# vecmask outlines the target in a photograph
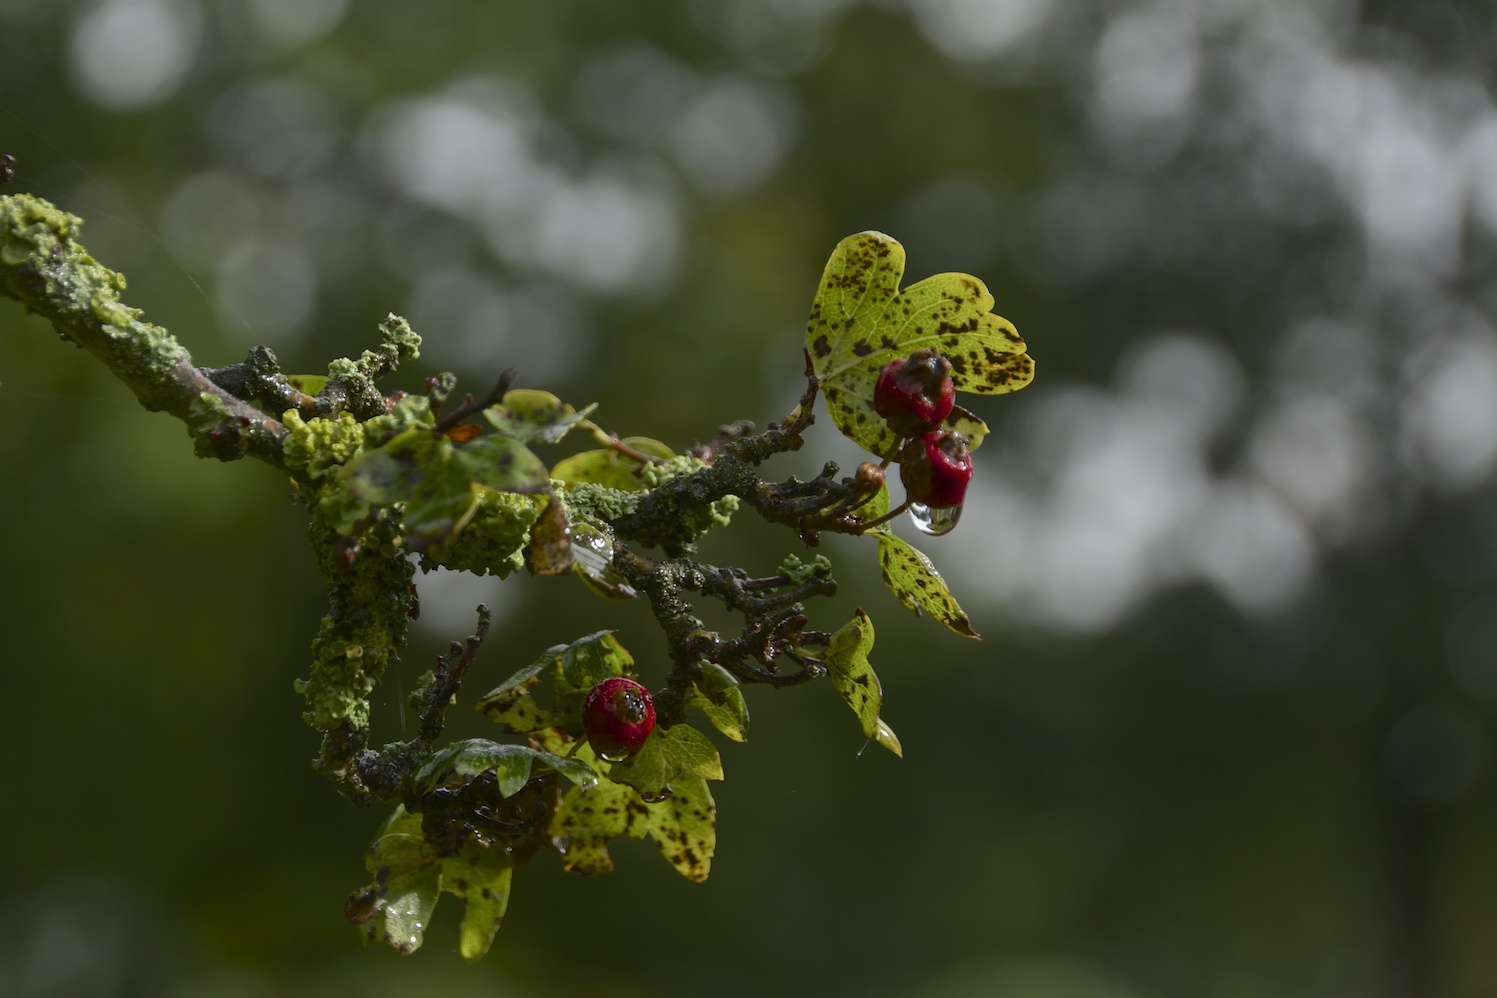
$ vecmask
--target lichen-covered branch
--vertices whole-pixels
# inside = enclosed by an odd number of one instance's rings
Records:
[[[232,460],[249,454],[279,468],[285,429],[281,422],[220,387],[192,362],[190,354],[164,329],[141,320],[139,310],[123,304],[120,298],[126,279],[95,261],[77,241],[82,220],[30,195],[0,196],[0,294],[13,299],[50,322],[59,335],[93,354],[134,393],[146,410],[166,412],[185,422],[200,455]]]

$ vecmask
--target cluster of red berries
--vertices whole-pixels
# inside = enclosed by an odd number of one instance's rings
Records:
[[[962,505],[973,468],[967,439],[957,431],[939,429],[954,407],[955,392],[950,363],[935,350],[926,349],[890,362],[881,372],[874,389],[874,408],[896,435],[909,440],[897,455],[902,482],[910,500],[930,508],[950,508]]]
[[[590,746],[599,757],[610,762],[621,761],[639,752],[655,728],[656,714],[651,694],[642,684],[628,677],[613,677],[601,681],[590,690],[584,701],[582,712],[583,727]]]

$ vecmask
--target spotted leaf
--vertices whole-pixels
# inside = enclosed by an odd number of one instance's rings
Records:
[[[883,531],[877,531],[881,572],[885,583],[904,605],[918,613],[926,613],[956,633],[975,639],[979,638],[965,613],[928,557],[899,537]]]
[[[875,454],[888,455],[897,441],[873,407],[873,391],[879,372],[889,361],[923,348],[938,349],[951,364],[956,389],[981,394],[1000,394],[1020,389],[1033,378],[1033,365],[1022,339],[1008,321],[991,313],[993,300],[982,281],[965,274],[939,274],[899,290],[906,258],[902,247],[888,235],[868,231],[843,239],[833,252],[812,305],[805,343],[834,423],[846,435]]]

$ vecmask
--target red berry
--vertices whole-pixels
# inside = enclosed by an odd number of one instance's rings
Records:
[[[949,508],[961,505],[972,475],[973,466],[966,438],[956,431],[947,430],[927,434],[909,443],[900,454],[900,474],[908,499],[930,508]]]
[[[873,400],[875,410],[884,417],[891,429],[901,437],[915,437],[935,430],[950,413],[954,405],[955,391],[949,362],[935,350],[926,349],[915,352],[909,358],[892,360],[881,372],[875,386]]]
[[[620,761],[638,752],[655,728],[656,716],[651,694],[643,685],[628,677],[611,677],[595,685],[585,699],[582,711],[583,727],[590,745],[598,756],[608,761]]]

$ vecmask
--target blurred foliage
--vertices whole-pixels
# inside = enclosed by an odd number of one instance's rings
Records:
[[[864,751],[838,703],[785,693],[754,704],[754,752],[722,742],[733,777],[713,789],[724,819],[711,883],[659,878],[643,842],[613,845],[618,874],[590,883],[558,875],[510,914],[486,964],[469,970],[434,941],[457,938],[455,920],[409,961],[354,946],[332,907],[359,873],[347,843],[366,840],[371,818],[326,792],[291,688],[324,601],[284,484],[257,466],[201,463],[176,424],[145,413],[102,370],[14,308],[0,309],[0,500],[8,573],[0,614],[7,814],[0,831],[0,993],[30,995],[614,994],[795,993],[1098,995],[1485,995],[1497,989],[1492,712],[1497,700],[1497,426],[1493,10],[1472,0],[1118,4],[744,0],[663,4],[209,0],[0,0],[0,150],[17,156],[14,185],[85,217],[89,249],[131,279],[130,299],[212,365],[268,341],[294,371],[367,348],[387,311],[408,313],[437,368],[483,386],[505,367],[680,451],[730,419],[780,417],[799,394],[801,323],[827,249],[844,233],[876,228],[897,236],[923,271],[978,274],[1035,350],[1041,378],[1010,405],[977,401],[991,427],[961,526],[927,551],[962,594],[981,644],[900,617],[872,568],[837,599],[880,617],[878,669],[907,758]],[[423,631],[402,662],[407,689],[488,598],[504,618],[479,667],[494,682],[597,615],[588,594],[517,577],[488,588],[423,576]],[[605,608],[649,677],[651,623],[632,602]],[[638,964],[638,946],[576,946],[580,926],[669,945],[671,965]],[[754,566],[767,538],[750,528],[710,559]],[[410,722],[393,687],[376,720],[394,737]],[[847,457],[828,431],[801,458]]]

